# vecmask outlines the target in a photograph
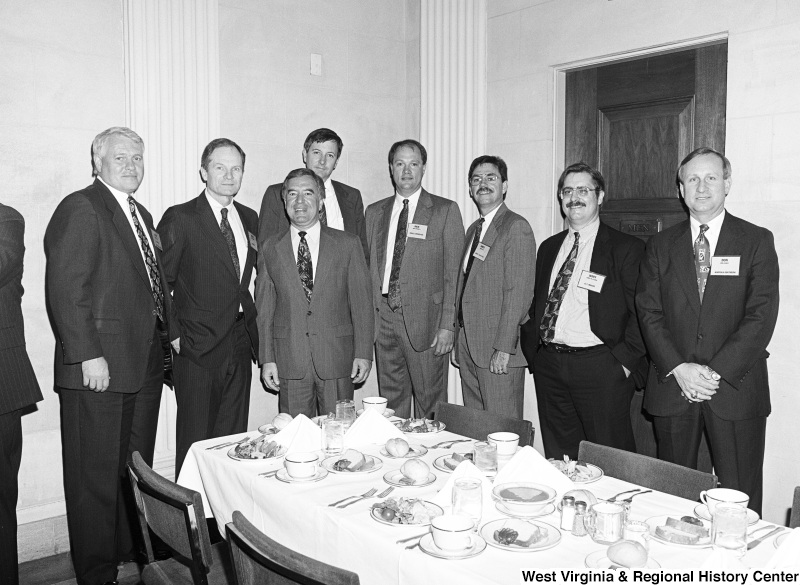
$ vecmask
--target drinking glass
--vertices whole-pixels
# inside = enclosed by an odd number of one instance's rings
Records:
[[[747,526],[747,510],[742,505],[726,502],[721,502],[716,504],[713,515],[712,530],[712,545],[715,550],[729,550],[734,552],[736,557],[743,557],[747,550],[747,542],[746,538]]]
[[[344,399],[336,401],[336,419],[341,421],[343,423],[345,432],[347,431],[356,419],[356,412],[354,400]]]
[[[486,442],[478,442],[474,444],[474,463],[479,470],[486,472],[496,472],[498,463],[497,452],[497,446],[494,444]]]
[[[452,511],[454,515],[461,515],[470,517],[474,523],[474,528],[477,529],[479,523],[482,515],[482,503],[483,497],[481,481],[474,478],[462,478],[454,481],[452,492]]]
[[[322,420],[322,450],[327,455],[336,455],[342,453],[344,449],[344,425],[342,421],[331,417]]]
[[[635,520],[627,520],[624,526],[623,537],[626,540],[634,541],[640,543],[649,553],[649,546],[650,534],[648,524],[644,522]]]

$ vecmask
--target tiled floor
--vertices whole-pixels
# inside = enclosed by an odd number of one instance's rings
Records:
[[[65,553],[43,558],[19,564],[20,585],[76,585],[76,582],[69,553]],[[140,567],[135,563],[127,563],[122,565],[119,572],[118,579],[121,585],[140,585]]]

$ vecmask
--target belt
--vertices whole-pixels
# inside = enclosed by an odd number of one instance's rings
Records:
[[[576,347],[555,343],[546,343],[542,340],[542,344],[547,351],[558,353],[575,353],[584,352],[597,349],[603,347],[603,344],[586,347]]]
[[[238,322],[243,320],[244,318],[244,314],[243,312],[239,312],[236,317],[234,322]]]

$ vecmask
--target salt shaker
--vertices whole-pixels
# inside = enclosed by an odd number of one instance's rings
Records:
[[[576,536],[583,536],[587,535],[587,532],[584,520],[586,513],[586,503],[582,501],[575,501],[575,515],[572,530],[572,534]]]
[[[575,499],[571,496],[564,496],[561,505],[561,521],[560,526],[562,530],[572,531],[575,515]]]

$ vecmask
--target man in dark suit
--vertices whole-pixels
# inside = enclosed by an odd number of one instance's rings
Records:
[[[364,208],[361,194],[359,190],[330,178],[337,165],[343,149],[343,142],[335,132],[325,127],[310,132],[304,143],[302,154],[304,166],[319,176],[324,184],[323,205],[320,215],[321,225],[355,234],[360,240],[366,258],[368,251],[364,219]],[[281,235],[288,230],[290,223],[282,197],[283,184],[279,183],[269,186],[263,198],[259,216],[259,244],[272,235]]]
[[[772,233],[725,212],[725,200],[731,186],[731,164],[721,153],[703,147],[690,153],[680,164],[677,176],[681,194],[691,218],[656,235],[648,243],[645,259],[642,263],[636,298],[643,335],[652,360],[645,392],[644,408],[653,415],[659,458],[696,468],[699,442],[704,429],[709,437],[714,469],[723,487],[741,490],[750,495],[749,507],[761,513],[766,418],[771,410],[767,369],[767,348],[777,320],[779,268]]]
[[[388,154],[389,172],[396,193],[369,206],[366,215],[374,305],[376,312],[376,353],[380,394],[388,399],[388,406],[400,417],[411,417],[411,398],[414,394],[414,417],[432,417],[436,402],[447,401],[447,384],[448,354],[454,346],[456,285],[464,240],[463,221],[458,205],[453,201],[430,194],[421,187],[427,160],[427,151],[418,141],[404,140],[394,144]]]
[[[309,169],[295,169],[284,180],[283,195],[292,227],[283,235],[273,234],[266,238],[260,247],[256,294],[262,380],[268,388],[279,393],[279,410],[295,416],[301,412],[309,417],[335,411],[336,399],[353,399],[353,385],[364,382],[371,368],[374,319],[371,301],[369,275],[357,236],[321,225],[319,218],[323,185],[321,178]]]
[[[253,360],[258,354],[258,335],[256,323],[256,308],[248,288],[256,261],[258,217],[255,211],[233,200],[241,188],[246,156],[237,143],[221,137],[210,142],[202,152],[200,174],[207,187],[196,199],[167,209],[158,227],[162,242],[164,270],[173,293],[176,318],[171,323],[171,338],[175,349],[174,380],[177,404],[176,445],[176,478],[192,442],[246,431],[247,425]]]
[[[132,197],[144,177],[143,140],[128,128],[115,127],[98,134],[91,147],[95,178],[93,184],[62,199],[48,225],[44,241],[47,258],[46,295],[56,340],[55,361],[55,386],[60,398],[65,498],[73,564],[79,585],[95,585],[116,580],[118,562],[134,557],[133,535],[140,533],[125,465],[134,451],[139,451],[148,465],[152,464],[164,372],[164,354],[159,335],[167,326],[172,305],[160,257],[161,242],[148,211]]]
[[[457,321],[459,326],[455,351],[455,361],[460,367],[464,406],[498,413],[520,419],[523,415],[524,383],[526,361],[519,344],[519,327],[526,315],[533,295],[534,279],[535,238],[529,223],[521,216],[509,210],[504,202],[508,186],[507,164],[500,157],[486,155],[477,158],[471,163],[468,173],[469,192],[479,209],[481,216],[467,231],[457,289]]]
[[[14,208],[0,204],[0,574],[7,585],[18,585],[17,529],[16,508],[18,496],[18,476],[21,460],[23,439],[21,421],[23,409],[43,399],[42,395],[27,353],[21,307],[24,246],[24,219]]]
[[[630,404],[637,383],[641,383],[646,369],[645,350],[635,313],[634,294],[644,244],[638,239],[615,230],[600,222],[599,215],[605,194],[605,182],[600,172],[582,162],[566,167],[558,181],[558,196],[569,228],[544,241],[538,250],[534,299],[529,312],[530,318],[522,328],[522,347],[534,376],[542,436],[546,457],[576,459],[580,441],[585,440],[631,451],[636,449],[630,417]]]

